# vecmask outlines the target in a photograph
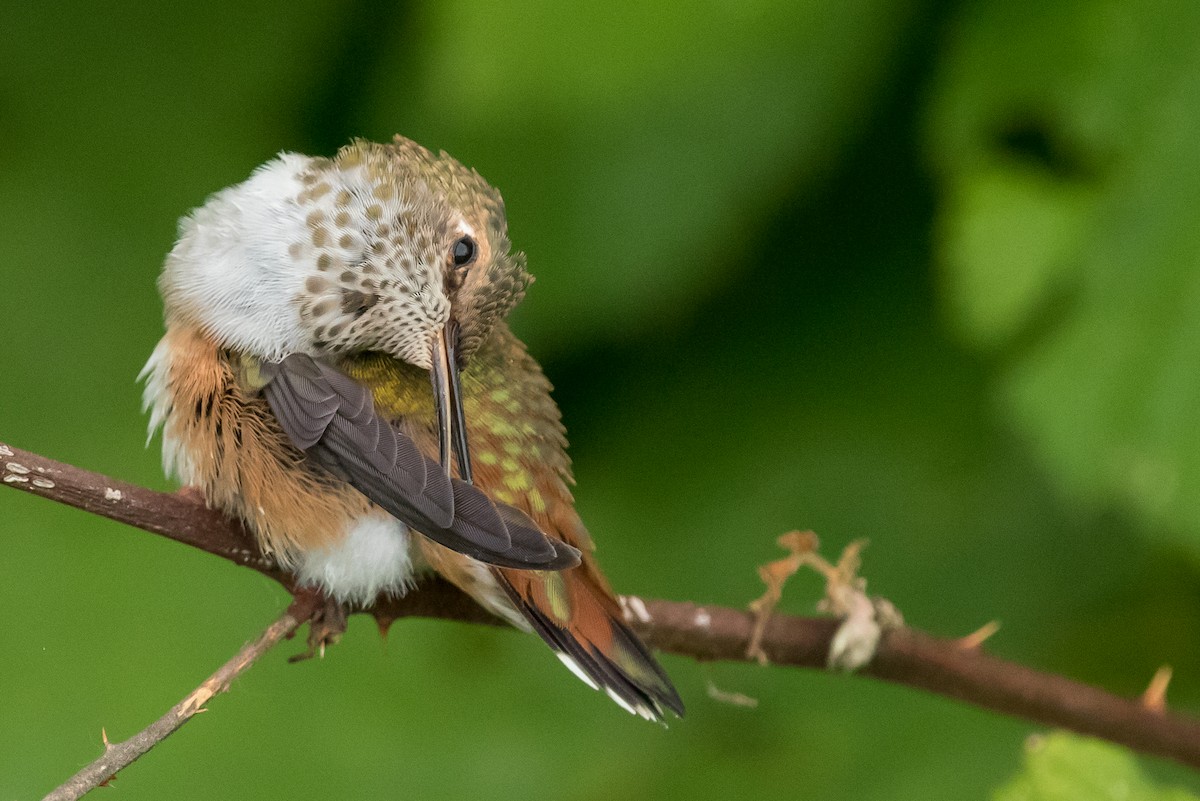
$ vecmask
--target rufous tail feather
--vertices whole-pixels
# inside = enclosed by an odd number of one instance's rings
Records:
[[[585,567],[558,572],[495,569],[494,573],[515,607],[524,615],[532,627],[574,673],[594,688],[604,690],[620,707],[649,720],[662,720],[666,708],[680,716],[684,715],[684,705],[665,672],[646,647],[621,618],[619,606],[607,591],[594,583]]]

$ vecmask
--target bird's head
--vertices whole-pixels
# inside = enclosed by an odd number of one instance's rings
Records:
[[[328,159],[285,153],[256,170],[247,181],[217,193],[180,223],[180,239],[169,255],[160,282],[168,321],[195,325],[222,346],[268,363],[297,352],[331,362],[356,353],[379,352],[430,371],[442,421],[444,457],[450,440],[451,418],[462,416],[456,374],[495,326],[521,299],[530,280],[523,254],[511,252],[503,203],[499,193],[476,173],[445,153],[437,154],[398,136],[389,145],[355,141]],[[465,431],[454,432],[460,463],[467,466]]]

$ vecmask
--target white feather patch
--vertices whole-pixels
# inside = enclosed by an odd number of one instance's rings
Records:
[[[180,442],[169,434],[164,425],[171,413],[172,407],[172,395],[169,385],[169,377],[171,365],[171,353],[165,336],[157,345],[138,376],[138,380],[144,382],[142,410],[150,412],[146,445],[148,446],[157,431],[163,429],[162,463],[165,474],[187,485],[195,483],[196,473],[193,462]]]
[[[632,706],[611,688],[605,688],[606,693],[616,704],[629,713],[636,715],[640,713]]]
[[[574,659],[566,653],[556,650],[555,654],[564,665],[578,678],[593,690],[599,690],[599,687],[591,677],[587,675]]]
[[[344,602],[367,603],[383,592],[401,595],[414,584],[416,569],[413,563],[409,529],[393,517],[376,514],[360,518],[337,544],[329,548],[309,551],[296,557],[297,572],[302,583],[321,587],[338,600]]]
[[[169,310],[183,314],[186,320],[201,327],[224,345],[269,359],[309,348],[310,337],[302,327],[295,300],[310,266],[294,259],[288,253],[289,246],[308,239],[303,211],[295,199],[303,187],[298,178],[310,161],[308,157],[286,153],[257,169],[247,181],[214,194],[204,205],[180,221],[179,240],[167,258],[160,286]]]

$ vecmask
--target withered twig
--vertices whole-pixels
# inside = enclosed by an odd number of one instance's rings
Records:
[[[232,681],[247,669],[263,654],[280,641],[291,635],[303,621],[289,610],[273,623],[257,638],[243,647],[238,653],[156,721],[126,740],[115,743],[109,742],[106,732],[102,734],[104,753],[46,796],[44,801],[74,801],[90,791],[111,781],[119,771],[132,763],[181,727],[197,713],[204,710],[204,705],[214,696],[227,690]]]

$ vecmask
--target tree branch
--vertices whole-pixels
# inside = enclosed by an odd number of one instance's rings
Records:
[[[885,633],[874,658],[860,673],[889,682],[906,685],[1049,726],[1063,727],[1200,769],[1200,721],[1156,709],[1068,679],[995,658],[978,649],[905,628]],[[241,525],[208,508],[195,491],[166,494],[129,484],[0,444],[0,481],[9,486],[98,514],[187,544],[267,575],[294,593],[294,579],[274,566],[259,550]],[[628,622],[650,644],[660,650],[701,660],[745,660],[755,621],[749,612],[712,606],[625,597]],[[772,664],[825,669],[838,620],[776,615],[767,623],[760,643],[763,651]],[[432,578],[401,599],[381,598],[364,611],[385,623],[404,616],[423,616],[493,624],[498,622],[450,584]]]
[[[103,754],[45,797],[42,801],[74,801],[93,789],[106,784],[122,769],[135,761],[153,747],[180,728],[195,715],[204,710],[204,706],[212,697],[227,690],[234,679],[247,669],[264,653],[283,639],[288,638],[304,621],[289,609],[252,642],[247,644],[232,658],[160,718],[137,734],[120,743],[110,743],[105,734]]]

